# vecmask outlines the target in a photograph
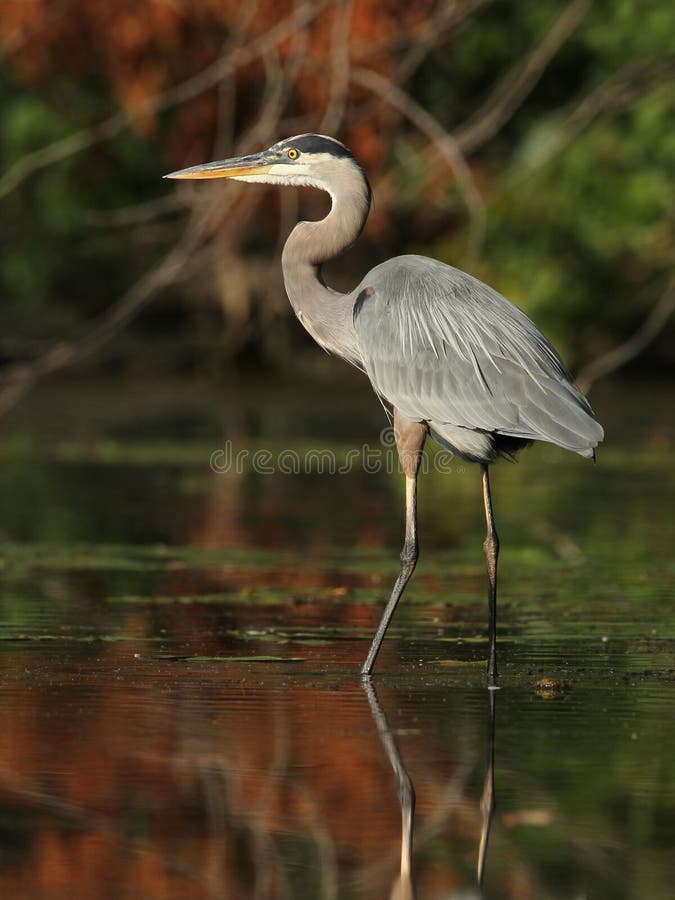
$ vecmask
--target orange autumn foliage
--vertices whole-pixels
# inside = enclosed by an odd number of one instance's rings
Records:
[[[358,108],[365,92],[343,77],[351,67],[366,67],[391,77],[400,58],[427,26],[434,3],[430,0],[404,6],[394,0],[356,0],[351,5],[339,2],[309,3],[298,8],[289,0],[261,0],[248,11],[233,0],[179,0],[170,4],[162,0],[123,0],[110,4],[79,0],[62,3],[46,0],[24,3],[0,0],[0,44],[13,69],[26,83],[57,91],[60,79],[100,79],[123,108],[132,115],[150,107],[161,92],[202,72],[229,53],[235,63],[233,83],[224,82],[195,97],[182,109],[174,126],[176,156],[181,157],[215,137],[219,123],[218,88],[235,89],[237,106],[235,133],[257,115],[260,95],[270,77],[264,66],[272,64],[287,93],[286,111],[295,119],[319,123],[333,96],[342,102],[345,92],[353,108],[345,125],[347,139],[367,165],[382,161],[385,130]],[[157,123],[146,115],[133,123],[139,131],[148,131]]]

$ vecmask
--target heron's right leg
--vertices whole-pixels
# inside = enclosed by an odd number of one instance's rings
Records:
[[[415,568],[418,556],[417,519],[417,475],[427,431],[426,423],[419,422],[411,422],[401,417],[394,411],[394,428],[398,453],[406,478],[406,516],[405,539],[400,559],[400,569],[390,597],[387,603],[366,659],[361,670],[361,676],[369,676],[372,672],[374,664],[389,625],[401,596]]]

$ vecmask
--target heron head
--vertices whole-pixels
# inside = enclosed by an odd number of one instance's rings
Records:
[[[355,171],[363,175],[360,165],[346,147],[334,138],[315,134],[304,134],[278,141],[268,149],[258,153],[194,166],[171,173],[163,177],[174,179],[228,178],[242,181],[301,186],[305,185],[314,186],[332,193],[337,182]]]

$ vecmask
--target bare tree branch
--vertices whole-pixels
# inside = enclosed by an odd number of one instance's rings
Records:
[[[174,193],[136,204],[103,211],[93,210],[85,214],[83,224],[90,227],[103,228],[114,228],[134,226],[150,222],[183,208],[183,204],[178,195]]]
[[[266,84],[259,114],[250,127],[243,134],[237,143],[238,148],[242,150],[248,147],[268,143],[275,134],[280,114],[287,97],[287,87],[283,75],[283,71],[276,48],[271,46],[262,56],[265,72]]]
[[[239,67],[262,56],[267,74],[267,88],[260,116],[242,139],[246,144],[252,140],[265,140],[275,131],[283,105],[289,93],[289,78],[284,79],[276,49],[281,40],[303,33],[303,28],[337,0],[322,0],[324,2],[299,4],[290,15],[248,46],[237,49],[235,41],[229,42],[225,52],[217,61],[193,77],[162,93],[148,99],[132,113],[121,111],[102,123],[69,136],[22,158],[0,180],[0,198],[35,171],[111,137],[141,117],[184,102],[216,84]],[[202,201],[193,213],[182,237],[155,267],[146,273],[98,318],[91,324],[83,337],[75,341],[59,342],[31,361],[14,364],[5,369],[0,378],[0,415],[12,407],[40,378],[70,366],[89,356],[115,336],[148,305],[160,290],[184,275],[192,257],[206,233],[212,231],[216,221],[223,221],[238,198],[239,192],[231,191],[226,202],[219,195],[217,212],[214,218],[215,201]],[[127,210],[122,216],[151,217],[174,203],[162,199],[132,212]],[[303,54],[297,51],[288,69],[290,79],[294,78]],[[240,39],[244,33],[243,29],[236,35]]]
[[[441,0],[437,9],[427,22],[422,33],[416,36],[409,49],[399,64],[397,68],[394,80],[398,85],[405,84],[424,61],[429,54],[447,35],[450,30],[455,29],[476,12],[484,7],[492,4],[496,0],[449,0]]]
[[[586,16],[591,6],[591,0],[573,0],[555,22],[542,41],[523,61],[519,61],[497,84],[482,106],[465,123],[454,130],[454,138],[462,152],[469,154],[493,137],[523,103],[539,81],[548,65]]]
[[[132,111],[121,110],[102,122],[72,134],[25,155],[10,167],[0,180],[0,198],[6,196],[28,177],[37,171],[115,136],[135,122],[164,110],[180,105],[218,84],[221,80],[231,75],[239,68],[253,61],[270,50],[318,17],[337,0],[321,0],[302,4],[290,15],[247,46],[221,57],[200,72],[165,91],[147,98]]]
[[[353,9],[353,0],[341,0],[339,8],[335,9],[331,47],[331,71],[330,96],[322,119],[319,128],[319,132],[331,134],[337,131],[344,116],[349,86],[350,57],[349,31]]]
[[[576,376],[575,381],[583,392],[587,392],[593,383],[622,367],[642,353],[658,336],[662,332],[675,309],[675,274],[669,281],[665,290],[644,321],[631,337],[603,355],[584,366]]]
[[[122,330],[153,298],[160,289],[176,281],[203,237],[203,222],[191,219],[181,238],[156,266],[147,272],[125,292],[123,296],[91,324],[86,334],[77,341],[57,343],[36,359],[26,363],[15,364],[4,370],[0,379],[0,414],[5,413],[41,378],[76,363],[89,356]]]
[[[559,155],[586,129],[590,127],[600,116],[619,112],[630,107],[633,103],[656,85],[668,82],[675,74],[675,60],[659,61],[651,59],[638,59],[631,61],[611,75],[594,89],[566,106],[563,110],[552,111],[551,116],[564,116],[559,128],[557,137],[548,144],[545,152],[538,156],[535,165],[517,174],[510,182],[510,186],[527,177]]]
[[[234,132],[236,93],[236,83],[234,79],[228,78],[222,78],[217,86],[218,98],[218,107],[213,159],[222,158],[229,154],[234,142]],[[244,13],[236,18],[235,26],[223,46],[220,58],[235,54],[241,47],[245,39],[259,9],[260,0],[252,0],[247,5]]]
[[[394,85],[387,79],[369,69],[357,68],[352,71],[352,80],[371,90],[400,112],[429,139],[451,168],[468,210],[470,219],[469,228],[469,243],[474,251],[481,247],[485,231],[485,212],[483,200],[475,184],[470,170],[455,139],[445,131],[438,121],[405,92]]]

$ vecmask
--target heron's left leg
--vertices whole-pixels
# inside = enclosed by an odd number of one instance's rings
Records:
[[[499,541],[494,520],[488,469],[488,465],[482,464],[482,474],[483,496],[487,530],[486,538],[483,546],[486,558],[488,579],[488,604],[489,638],[488,680],[490,684],[495,684],[497,677],[496,646],[496,617],[497,595],[497,565],[499,550]]]
[[[401,596],[415,568],[418,557],[417,518],[417,477],[422,451],[428,430],[426,423],[406,420],[394,410],[394,430],[399,458],[406,476],[406,516],[405,539],[400,558],[400,569],[390,597],[385,608],[366,659],[361,669],[361,675],[368,677],[371,673],[386,632]]]

